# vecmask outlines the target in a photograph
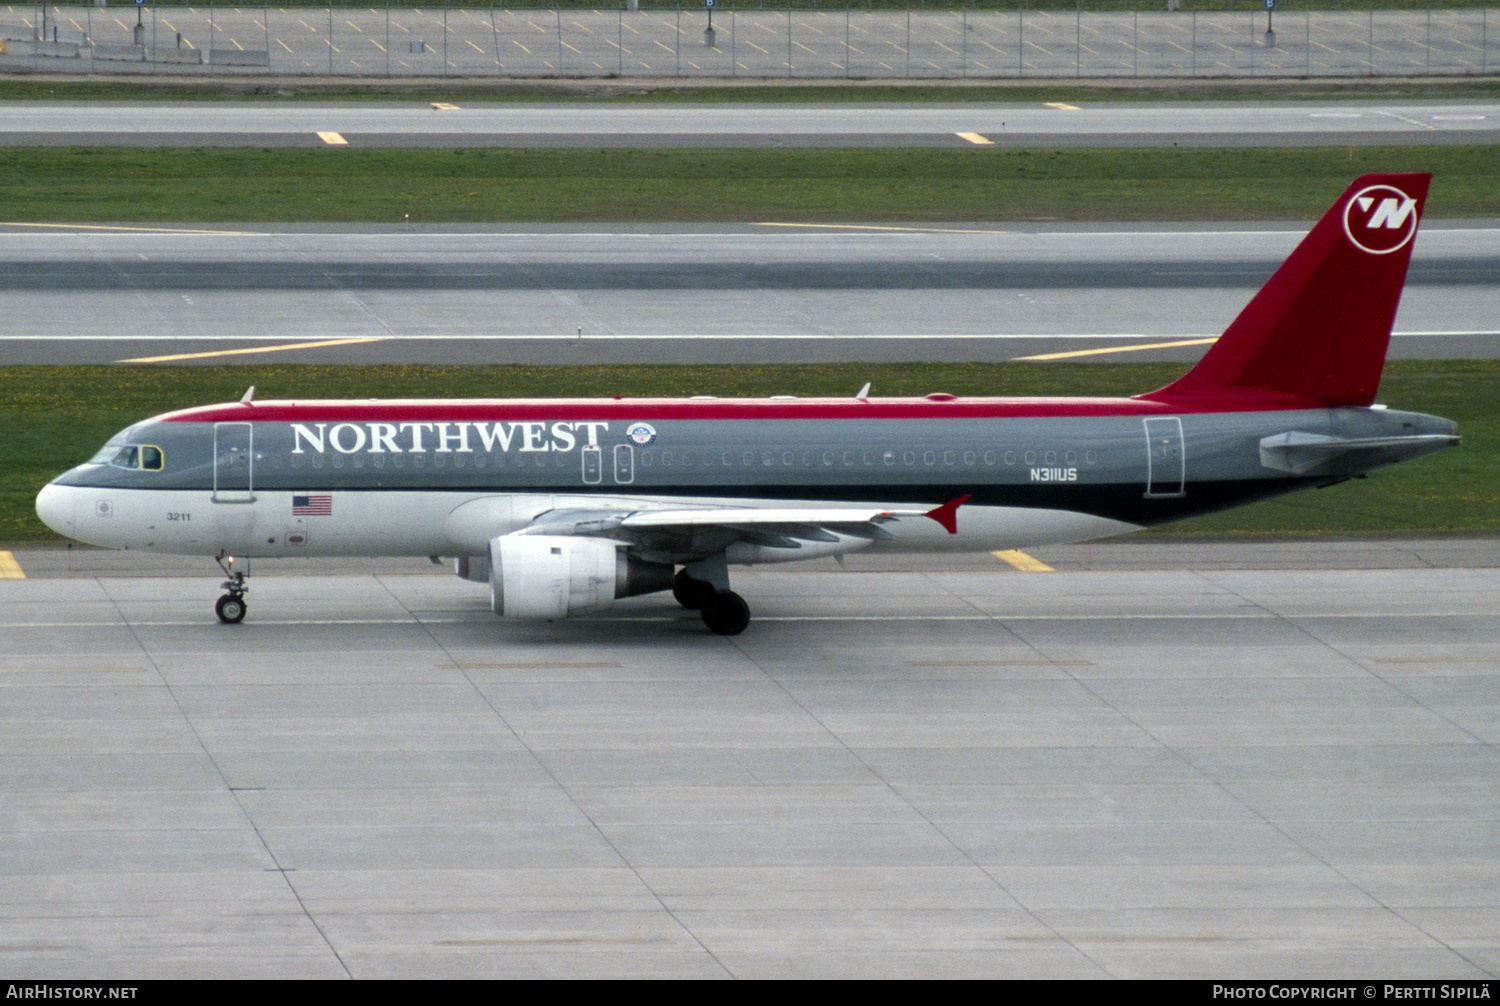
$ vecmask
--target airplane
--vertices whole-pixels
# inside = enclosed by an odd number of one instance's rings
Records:
[[[669,590],[715,634],[737,635],[751,622],[748,604],[730,588],[729,567],[876,551],[996,550],[1096,539],[1347,479],[1459,443],[1453,421],[1373,404],[1429,181],[1426,174],[1377,174],[1355,180],[1195,366],[1164,388],[1127,398],[871,398],[868,385],[848,399],[369,400],[256,401],[253,387],[238,401],[171,412],[133,424],[39,492],[40,519],[62,535],[102,547],[213,556],[227,575],[215,613],[226,624],[245,618],[248,559],[293,556],[423,556],[451,559],[458,576],[489,585],[492,610],[502,618],[550,620],[601,611],[621,598]]]

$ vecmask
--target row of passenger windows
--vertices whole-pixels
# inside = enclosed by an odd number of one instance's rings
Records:
[[[831,451],[755,450],[723,451],[687,450],[637,450],[633,462],[640,467],[679,470],[736,468],[745,469],[840,469],[890,467],[940,467],[969,469],[1043,465],[1093,466],[1099,462],[1095,451],[943,451],[864,448],[860,450]],[[444,454],[370,455],[294,456],[293,462],[306,461],[311,467],[396,468],[521,468],[554,469],[578,466],[578,452],[528,452],[513,454]],[[636,450],[628,445],[615,445],[614,452]],[[611,459],[616,465],[622,460],[617,457]]]
[[[802,468],[884,468],[926,466],[952,468],[994,468],[1023,465],[1097,465],[1099,457],[1092,451],[929,451],[866,448],[856,451],[726,451],[648,450],[636,452],[636,463],[642,468],[669,468],[675,471],[697,468]],[[366,464],[374,468],[467,468],[569,468],[577,463],[577,451],[537,451],[523,454],[433,454],[427,457],[422,454],[382,454],[322,457],[315,454],[306,458],[313,468],[323,468],[324,462],[336,468],[365,468]],[[631,450],[630,445],[618,444],[614,450]]]
[[[697,466],[783,468],[911,466],[986,467],[1025,465],[1079,465],[1080,451],[1016,451],[996,452],[877,449],[867,448],[862,450],[830,451],[683,451],[662,450],[658,462],[663,468],[689,468]],[[640,456],[641,467],[649,467],[658,463],[657,451],[643,451]],[[1097,454],[1092,451],[1081,452],[1082,462],[1087,465],[1097,465]]]

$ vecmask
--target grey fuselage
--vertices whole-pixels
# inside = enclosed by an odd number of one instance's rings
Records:
[[[1186,412],[1138,399],[1016,400],[935,398],[910,400],[514,401],[266,402],[212,406],[156,417],[123,430],[95,460],[59,476],[37,501],[43,520],[66,535],[101,545],[193,554],[278,555],[479,555],[491,537],[521,528],[547,511],[784,505],[930,507],[967,495],[955,536],[928,522],[903,522],[878,548],[990,549],[1095,537],[1166,522],[1361,474],[1457,442],[1451,421],[1378,407]]]

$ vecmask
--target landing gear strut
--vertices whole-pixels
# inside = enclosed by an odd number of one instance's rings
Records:
[[[674,578],[672,589],[673,596],[681,606],[689,610],[700,611],[719,593],[710,582],[691,578],[685,569],[679,571]]]
[[[738,635],[748,627],[750,620],[749,608],[743,598],[729,589],[726,561],[721,555],[691,564],[678,572],[674,578],[672,591],[675,599],[685,608],[699,611],[707,628],[713,633],[721,635]]]
[[[215,612],[220,621],[227,624],[241,623],[247,612],[245,596],[249,589],[247,584],[248,570],[234,570],[234,557],[228,557],[227,563],[222,555],[215,558],[228,579],[222,585],[228,592],[219,599],[215,606]]]

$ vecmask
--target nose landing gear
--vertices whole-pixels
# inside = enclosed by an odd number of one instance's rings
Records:
[[[242,621],[247,612],[245,596],[249,589],[247,584],[248,570],[234,570],[234,556],[225,557],[219,555],[216,560],[228,578],[222,585],[228,592],[215,603],[215,613],[220,621],[227,624],[236,624]]]

